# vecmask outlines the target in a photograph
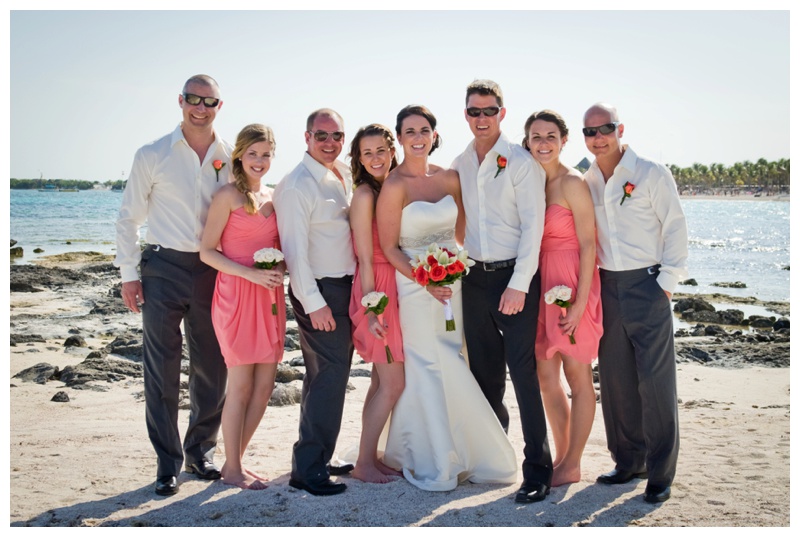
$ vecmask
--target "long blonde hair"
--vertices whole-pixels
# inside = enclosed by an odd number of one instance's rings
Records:
[[[241,193],[245,195],[245,202],[244,207],[247,214],[253,215],[258,212],[257,201],[255,195],[249,188],[246,175],[244,172],[241,158],[249,147],[255,143],[264,142],[269,142],[274,156],[276,145],[274,134],[271,128],[262,124],[251,124],[244,127],[237,136],[236,143],[231,156],[232,162],[232,170],[235,180],[235,186]]]

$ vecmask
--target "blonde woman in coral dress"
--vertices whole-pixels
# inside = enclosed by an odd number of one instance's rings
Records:
[[[255,124],[247,126],[239,133],[231,159],[235,182],[222,187],[213,198],[203,234],[200,254],[202,261],[219,270],[212,305],[212,321],[228,371],[227,393],[222,415],[222,424],[226,461],[221,470],[223,483],[246,489],[265,489],[267,480],[242,466],[243,454],[263,416],[272,393],[277,366],[283,357],[286,317],[283,288],[285,265],[283,261],[271,270],[255,268],[253,254],[263,248],[279,248],[278,230],[270,188],[261,185],[261,179],[269,170],[275,147],[274,135],[269,127]]]
[[[542,287],[535,349],[540,386],[546,413],[553,435],[555,447],[553,486],[581,481],[580,461],[593,423],[596,402],[592,379],[591,363],[597,357],[599,341],[603,333],[599,275],[596,262],[596,236],[593,204],[589,189],[579,172],[560,163],[560,153],[567,140],[568,130],[562,117],[553,111],[546,110],[530,115],[525,125],[526,138],[523,144],[546,171],[546,202],[545,223],[540,256]],[[545,303],[544,294],[557,285],[565,285],[572,290],[571,306],[564,315],[558,305]],[[561,382],[562,367],[571,391],[571,407]]]

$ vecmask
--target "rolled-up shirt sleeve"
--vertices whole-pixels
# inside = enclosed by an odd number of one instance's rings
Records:
[[[135,155],[130,175],[126,183],[121,206],[116,224],[116,246],[117,252],[114,264],[120,268],[122,282],[134,281],[139,279],[137,268],[141,259],[141,252],[139,244],[139,230],[147,218],[148,210],[148,202],[152,187],[152,175],[150,167],[147,162],[146,153],[142,147]]]
[[[520,166],[514,178],[514,188],[516,192],[516,201],[520,224],[520,237],[514,272],[507,287],[527,293],[532,279],[537,272],[542,238],[544,229],[545,203],[545,173],[541,166],[535,160],[532,165]]]
[[[309,236],[312,208],[312,201],[296,188],[289,186],[279,185],[275,193],[275,208],[282,248],[290,275],[290,283],[293,294],[301,303],[306,313],[317,311],[327,305],[317,286],[316,280],[309,262]]]

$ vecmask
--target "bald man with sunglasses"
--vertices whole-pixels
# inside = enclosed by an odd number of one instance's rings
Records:
[[[155,494],[166,496],[179,492],[177,478],[184,463],[186,471],[202,479],[215,480],[222,476],[213,462],[225,393],[227,370],[211,323],[211,306],[217,271],[200,261],[199,247],[212,195],[228,181],[232,147],[215,133],[213,123],[222,103],[217,82],[208,75],[196,75],[187,80],[177,99],[184,119],[173,132],[137,150],[125,189],[117,223],[117,254],[114,264],[121,269],[123,302],[131,311],[142,314],[144,383],[147,430],[158,459]],[[178,426],[178,410],[182,347],[181,323],[184,328],[190,359],[189,376],[190,418],[182,446]],[[139,229],[147,221],[147,248],[142,252],[139,246]]]
[[[597,478],[598,483],[611,485],[627,483],[634,479],[647,478],[644,500],[650,504],[668,500],[676,470],[679,446],[676,380],[676,361],[670,300],[677,283],[687,276],[688,233],[675,181],[666,167],[637,155],[629,146],[619,143],[625,129],[614,106],[598,102],[585,112],[583,130],[586,146],[596,159],[584,175],[594,201],[597,230],[604,332],[599,344],[599,366],[602,408],[609,450],[616,464],[615,469]]]
[[[353,466],[332,467],[329,463],[334,452],[341,424],[346,389],[353,350],[349,304],[353,276],[356,266],[349,223],[349,208],[352,195],[352,179],[348,167],[337,159],[344,146],[344,129],[342,117],[332,109],[319,109],[307,118],[305,140],[308,148],[301,162],[276,187],[274,197],[282,248],[290,275],[289,295],[298,325],[301,347],[306,368],[303,384],[298,441],[294,444],[290,486],[321,496],[345,492],[346,484],[331,480],[329,476],[349,473]]]
[[[547,437],[547,425],[541,397],[534,353],[540,292],[540,278],[538,274],[539,252],[544,226],[545,200],[545,172],[525,149],[509,140],[500,130],[500,122],[504,119],[503,94],[498,84],[490,80],[475,80],[467,87],[465,117],[475,138],[451,165],[459,174],[466,220],[465,250],[476,263],[463,281],[464,332],[471,371],[505,430],[509,427],[509,414],[504,402],[507,368],[515,389],[524,441],[523,482],[515,497],[517,504],[543,501],[550,492],[553,468]]]

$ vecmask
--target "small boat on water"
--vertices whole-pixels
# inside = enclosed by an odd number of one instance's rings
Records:
[[[42,189],[38,189],[39,192],[58,192],[61,190],[54,185],[50,184],[49,184],[44,186],[46,187]]]

